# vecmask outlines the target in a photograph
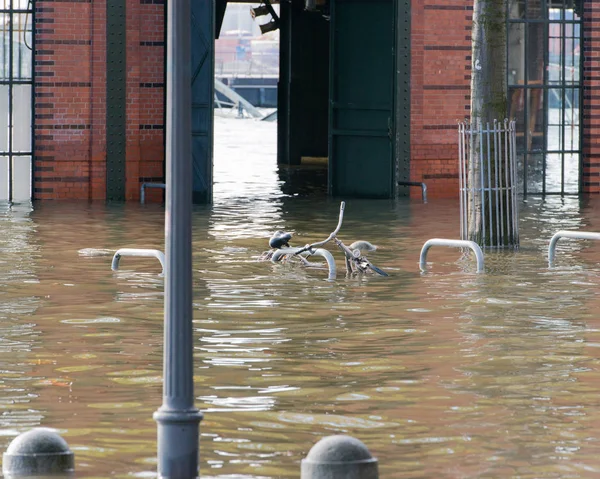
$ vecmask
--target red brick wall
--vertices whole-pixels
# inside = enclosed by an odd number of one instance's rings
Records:
[[[91,112],[90,119],[91,127],[89,140],[91,153],[89,160],[91,165],[89,182],[90,186],[89,199],[106,199],[106,193],[106,0],[96,0],[92,2],[91,17],[92,40],[91,49]]]
[[[106,0],[36,0],[35,110],[34,177],[34,199],[106,199]],[[126,198],[138,200],[141,181],[158,181],[163,178],[164,18],[164,0],[127,0],[127,139]],[[149,199],[160,197],[160,191],[148,192]]]
[[[597,33],[600,29],[600,3],[593,1],[585,1],[583,19],[584,53],[584,62],[583,81],[584,85],[583,98],[583,166],[582,170],[583,176],[582,185],[584,193],[600,193],[600,96],[598,92],[600,88],[600,37]]]
[[[35,105],[34,197],[41,199],[90,198],[91,117],[92,109],[91,83],[92,31],[92,4],[84,2],[58,2],[38,0],[36,4]]]
[[[469,116],[470,90],[471,27],[473,0],[412,0],[411,77],[411,181],[425,182],[428,187],[428,195],[432,197],[458,197],[458,122]],[[419,196],[419,191],[412,191],[415,196]]]
[[[139,200],[141,182],[160,182],[164,181],[164,47],[164,7],[164,0],[136,0],[127,2],[127,100],[126,191],[126,200]],[[147,189],[147,200],[162,198],[162,190]]]
[[[106,190],[106,0],[36,0],[36,9],[34,199],[105,199]],[[469,115],[472,0],[412,0],[411,141],[411,180],[427,183],[429,197],[453,197],[458,194],[457,123]],[[140,184],[144,181],[159,181],[163,180],[164,92],[164,0],[127,0],[127,89],[126,198],[138,201]],[[584,19],[585,54],[584,77],[583,160],[583,192],[600,194],[600,96],[596,92],[600,86],[600,39],[592,34],[600,28],[600,3],[587,0],[585,4]],[[147,192],[150,200],[162,198],[162,190],[151,189]]]

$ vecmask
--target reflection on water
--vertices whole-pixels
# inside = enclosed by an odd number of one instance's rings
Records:
[[[362,439],[379,459],[382,478],[486,477],[592,477],[598,474],[600,354],[600,322],[597,318],[600,246],[591,242],[560,240],[554,269],[547,268],[547,243],[556,229],[600,230],[599,200],[581,202],[574,198],[533,199],[521,204],[521,249],[517,252],[488,252],[485,275],[477,275],[472,257],[461,258],[457,249],[431,248],[429,273],[418,273],[419,248],[429,237],[458,237],[458,201],[347,201],[342,240],[366,239],[380,245],[372,260],[392,275],[388,278],[372,277],[326,281],[325,271],[255,261],[275,229],[295,232],[295,245],[324,239],[336,224],[340,199],[285,193],[275,166],[273,124],[216,119],[215,205],[195,208],[193,219],[195,386],[198,407],[207,413],[201,425],[201,470],[203,477],[298,478],[301,459],[321,436],[344,432]],[[37,425],[58,428],[75,452],[79,477],[153,477],[156,466],[154,411],[161,405],[163,280],[158,263],[152,258],[124,258],[119,272],[110,271],[110,253],[121,247],[163,248],[164,209],[158,205],[113,205],[74,203],[36,203],[33,209],[21,206],[0,210],[0,445],[3,451],[15,434]],[[244,148],[232,142],[239,135],[246,141]]]

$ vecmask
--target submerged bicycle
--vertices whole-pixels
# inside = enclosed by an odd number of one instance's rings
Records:
[[[329,269],[329,279],[335,279],[337,274],[336,263],[331,253],[322,247],[332,240],[344,254],[347,275],[355,275],[373,272],[381,276],[390,276],[385,272],[371,263],[365,254],[374,251],[378,248],[367,241],[361,240],[354,242],[347,247],[337,236],[342,224],[345,206],[345,202],[341,201],[338,223],[334,231],[325,240],[300,247],[290,247],[289,241],[293,235],[279,231],[270,238],[269,245],[273,249],[263,254],[260,259],[274,262],[287,261],[297,258],[306,266],[318,266],[309,262],[306,258],[312,256],[320,256],[326,259]]]

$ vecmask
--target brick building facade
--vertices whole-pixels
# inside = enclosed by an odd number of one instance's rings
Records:
[[[107,136],[107,123],[112,120],[107,108],[107,79],[111,66],[107,61],[107,0],[36,0],[35,5],[35,69],[33,195],[35,199],[106,199],[112,139]],[[411,84],[410,171],[411,181],[425,181],[431,197],[456,197],[458,188],[457,165],[457,122],[469,117],[470,89],[472,0],[411,0]],[[140,182],[162,180],[164,172],[164,48],[165,0],[128,0],[126,4],[125,117],[124,145],[126,162],[125,198],[138,201]],[[600,96],[594,93],[600,82],[600,56],[599,49],[600,3],[586,0],[583,12],[584,59],[582,85],[583,89],[581,188],[582,193],[600,193],[600,119],[595,112],[600,105]]]
[[[67,0],[61,1],[37,0],[35,8],[35,98],[33,196],[37,199],[106,199],[107,153],[107,122],[112,119],[107,116],[107,13],[107,0]],[[139,199],[140,182],[161,180],[164,174],[164,2],[160,0],[137,0],[126,2],[126,70],[125,114],[126,200]]]
[[[595,194],[600,193],[600,96],[597,91],[600,86],[600,3],[587,0],[584,4],[583,21],[584,49],[583,74],[583,115],[582,154],[583,158],[582,167],[582,187],[583,193]]]
[[[411,181],[425,182],[428,186],[429,196],[458,196],[458,142],[457,123],[469,116],[470,94],[471,40],[472,0],[412,0],[411,35]]]

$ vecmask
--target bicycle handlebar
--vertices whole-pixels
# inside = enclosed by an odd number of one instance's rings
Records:
[[[338,223],[335,229],[329,236],[326,240],[319,242],[313,243],[305,246],[299,249],[294,255],[297,255],[303,252],[308,251],[314,248],[319,247],[324,245],[330,241],[335,238],[341,227],[343,220],[344,211],[345,207],[345,203],[343,200],[340,205],[340,210]]]

